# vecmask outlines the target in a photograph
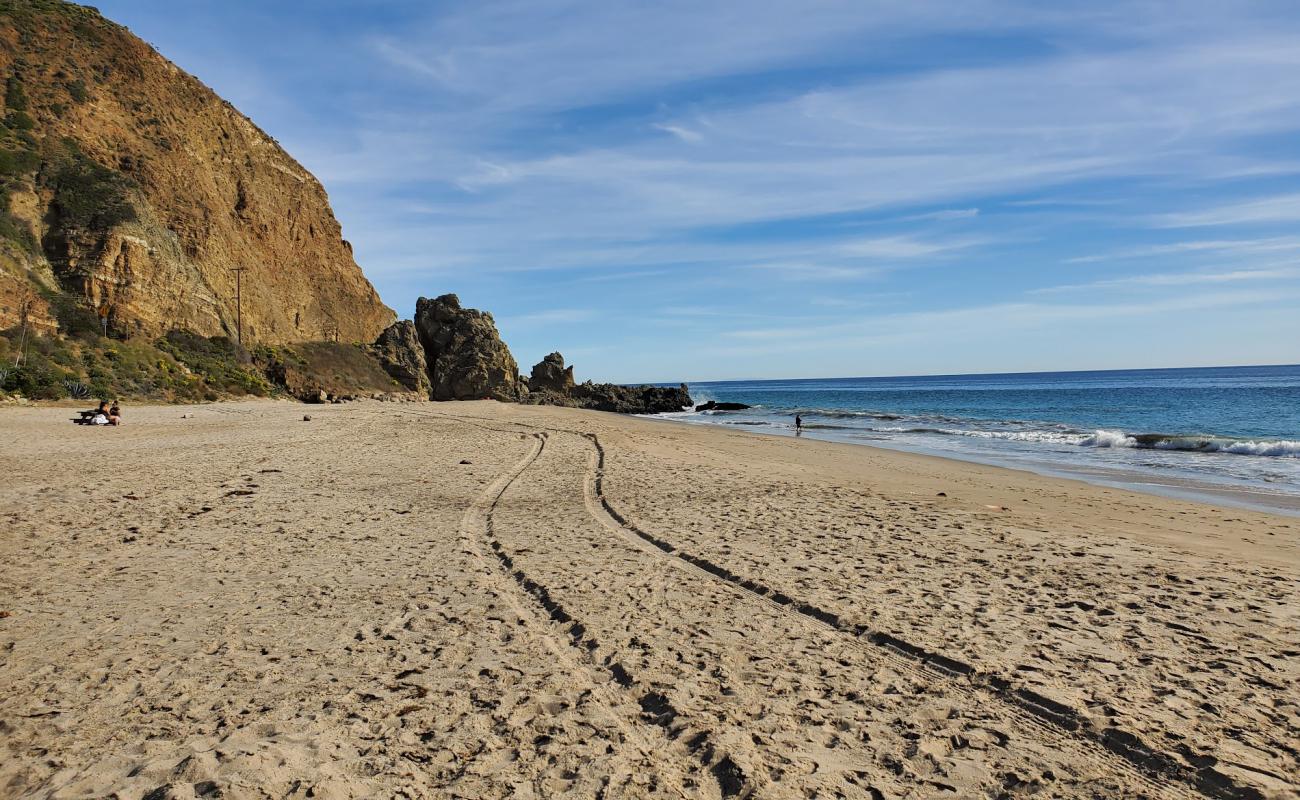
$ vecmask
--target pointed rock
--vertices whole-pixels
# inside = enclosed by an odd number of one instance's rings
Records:
[[[477,310],[462,308],[456,294],[447,294],[431,300],[421,297],[417,303],[415,325],[418,338],[423,347],[431,386],[431,399],[439,400],[495,399],[510,402],[518,400],[520,393],[518,366],[505,343],[501,340],[491,314]]]
[[[528,382],[530,392],[552,391],[561,394],[568,395],[573,389],[575,385],[574,373],[572,365],[566,368],[563,356],[558,352],[553,352],[533,367]]]

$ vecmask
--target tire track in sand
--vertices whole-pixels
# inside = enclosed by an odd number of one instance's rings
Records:
[[[938,678],[977,703],[985,699],[996,700],[1044,738],[1083,750],[1089,760],[1125,774],[1158,796],[1202,796],[1218,800],[1264,800],[1264,795],[1254,787],[1243,785],[1209,765],[1197,769],[1144,743],[1139,737],[1115,727],[1097,728],[1067,705],[991,672],[983,671],[957,657],[924,648],[892,634],[849,622],[811,603],[790,596],[683,549],[633,523],[613,506],[602,489],[606,454],[597,434],[587,431],[513,421],[410,410],[405,413],[434,417],[448,417],[497,432],[512,432],[483,423],[503,424],[535,431],[562,432],[585,438],[593,448],[593,460],[588,474],[586,504],[595,521],[649,553],[663,557],[699,576],[726,584],[796,620],[848,637],[869,652],[884,656],[895,665],[913,671],[928,681]]]
[[[727,584],[799,620],[846,636],[877,653],[884,653],[896,664],[949,680],[954,687],[976,700],[987,696],[1004,704],[1026,723],[1049,738],[1082,747],[1094,761],[1111,765],[1159,795],[1186,795],[1188,790],[1215,800],[1263,800],[1264,795],[1253,787],[1242,785],[1210,766],[1195,768],[1147,745],[1139,737],[1115,727],[1097,729],[1070,707],[991,672],[982,671],[959,658],[926,649],[891,634],[847,622],[835,614],[774,589],[689,552],[633,523],[615,508],[603,490],[606,451],[595,433],[565,430],[589,440],[595,453],[587,481],[587,506],[592,516],[606,527],[648,551],[667,558],[701,576]]]
[[[956,713],[945,696],[962,697],[943,682],[919,680],[910,663],[903,670],[871,650],[852,657],[855,644],[831,631],[795,625],[779,606],[753,608],[754,598],[730,585],[688,572],[675,594],[703,615],[693,615],[655,594],[648,605],[625,606],[622,580],[647,573],[679,572],[679,566],[655,553],[648,564],[644,547],[609,534],[586,507],[591,445],[586,439],[551,436],[546,458],[527,472],[521,491],[512,491],[500,517],[510,523],[501,533],[528,572],[555,578],[554,596],[568,608],[606,610],[590,619],[600,640],[595,657],[635,665],[647,684],[671,695],[675,709],[731,748],[760,794],[779,796],[891,796],[953,791],[973,777],[993,796],[1006,797],[1035,791],[1041,780],[1076,787],[1070,796],[1104,796],[1117,789],[1112,769],[1075,757],[1070,768],[1039,738],[1030,738],[1022,748],[1007,749],[1007,736],[996,729],[1015,722],[1003,708],[986,715],[976,703],[958,700],[970,713]],[[948,748],[975,748],[938,766],[930,748]],[[860,688],[864,668],[884,693],[863,697]],[[1067,770],[1060,780],[1052,772],[1059,762]],[[645,590],[656,581],[633,581]],[[580,519],[584,535],[569,526]],[[990,749],[988,758],[971,754]]]
[[[554,600],[547,588],[523,572],[495,534],[494,512],[508,490],[541,455],[546,447],[547,433],[531,433],[534,443],[527,455],[478,495],[462,516],[460,531],[469,551],[479,562],[490,563],[479,543],[480,539],[486,541],[498,565],[518,591],[530,598],[567,637],[569,646],[577,652],[586,669],[546,630],[538,631],[555,657],[575,673],[593,671],[607,675],[605,684],[596,683],[614,724],[631,740],[636,742],[644,756],[651,759],[660,749],[613,710],[625,705],[609,691],[609,684],[617,685],[640,708],[640,714],[631,717],[641,723],[655,725],[670,742],[677,742],[690,732],[669,700],[660,693],[651,691],[633,699],[630,690],[638,682],[618,661],[596,662],[591,655],[599,646],[584,624]],[[747,798],[755,788],[739,767],[727,754],[720,752],[704,731],[685,738],[684,747],[716,782],[722,798]],[[535,611],[529,612],[507,592],[511,605],[523,620],[536,620],[540,615]],[[673,785],[671,790],[683,797],[691,796],[682,786]],[[486,429],[517,435],[517,431],[507,431],[480,425]]]

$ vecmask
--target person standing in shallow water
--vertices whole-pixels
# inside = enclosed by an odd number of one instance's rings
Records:
[[[801,416],[797,414],[795,417],[795,421],[796,435],[801,435],[803,427],[803,424]]]

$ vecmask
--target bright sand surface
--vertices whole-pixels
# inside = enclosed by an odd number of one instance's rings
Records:
[[[71,426],[67,409],[3,409],[0,430],[0,796],[7,797],[861,797],[1298,797],[1300,784],[1300,521],[867,447],[780,438],[565,409],[475,403],[306,405],[266,402],[128,409],[121,429]]]

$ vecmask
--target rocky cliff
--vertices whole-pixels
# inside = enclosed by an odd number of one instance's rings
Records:
[[[172,328],[208,335],[236,333],[236,268],[241,267],[244,341],[272,343],[319,339],[369,342],[395,319],[355,262],[319,182],[247,118],[127,31],[90,9],[54,0],[5,0],[0,3],[0,80],[4,80],[5,106],[0,135],[0,329],[14,326],[25,313],[37,329],[52,330],[70,314],[94,315],[112,332],[155,337]]]

